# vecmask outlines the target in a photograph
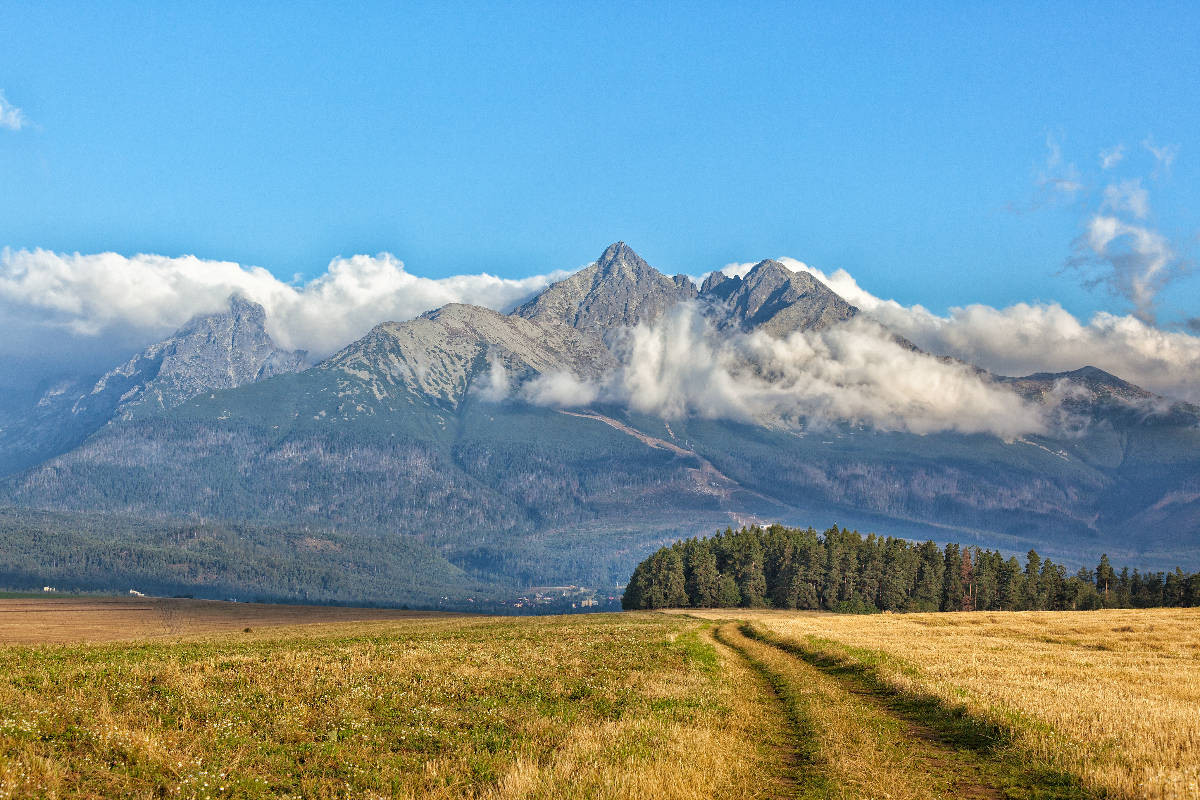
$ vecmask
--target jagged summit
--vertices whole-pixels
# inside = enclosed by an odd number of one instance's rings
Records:
[[[624,275],[634,279],[642,273],[652,271],[654,269],[623,241],[619,241],[606,248],[596,263],[601,273],[608,275]]]
[[[798,330],[820,330],[854,317],[858,310],[807,272],[794,272],[778,261],[767,259],[757,263],[744,278],[713,272],[703,283],[699,296],[710,301],[712,317],[720,329],[760,330],[775,336],[784,336]]]
[[[515,316],[535,321],[557,321],[582,330],[600,333],[611,328],[636,325],[641,322],[651,322],[679,301],[694,299],[698,292],[686,276],[668,277],[652,267],[624,242],[617,242],[609,246],[595,263],[567,278],[552,285],[513,312]]]
[[[168,338],[147,348],[101,378],[86,398],[75,405],[108,405],[115,396],[112,413],[128,417],[137,411],[171,408],[204,391],[233,388],[280,374],[297,371],[305,366],[305,351],[285,351],[277,346],[266,330],[266,313],[263,306],[235,293],[230,297],[227,310],[195,316]]]
[[[229,299],[227,310],[194,316],[169,337],[150,346],[96,380],[80,380],[52,387],[19,423],[0,430],[0,473],[11,471],[69,450],[114,419],[128,419],[173,408],[199,393],[219,389],[231,389],[283,373],[295,372],[307,365],[305,352],[279,349],[266,330],[266,313],[264,307],[236,293]]]

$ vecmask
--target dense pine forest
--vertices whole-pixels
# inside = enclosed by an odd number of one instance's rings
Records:
[[[692,538],[660,549],[636,567],[622,598],[623,609],[678,607],[767,607],[863,613],[882,611],[1078,610],[1117,607],[1200,606],[1200,573],[1116,571],[1104,555],[1094,571],[1085,568],[1073,573],[1030,550],[1023,566],[1016,557],[1005,558],[1000,552],[950,543],[941,549],[932,541],[921,543],[832,527],[823,532],[774,526],[729,529],[710,538]]]

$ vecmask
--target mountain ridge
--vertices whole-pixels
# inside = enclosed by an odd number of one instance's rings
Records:
[[[237,386],[209,387],[172,406],[170,392],[138,391],[136,404],[61,454],[0,482],[0,502],[23,508],[227,520],[258,525],[310,525],[377,536],[414,536],[481,582],[617,583],[644,554],[668,539],[747,521],[855,524],[911,537],[946,538],[1018,550],[1034,548],[1060,559],[1073,552],[1179,553],[1196,546],[1200,520],[1200,410],[1184,408],[1094,368],[1010,378],[978,374],[1039,403],[1061,403],[1087,423],[1069,431],[1003,441],[987,434],[907,434],[842,423],[793,429],[698,417],[666,420],[596,396],[587,404],[561,409],[526,401],[522,384],[562,374],[581,382],[599,383],[619,365],[604,339],[620,327],[653,324],[679,302],[698,304],[719,336],[760,332],[782,339],[800,330],[821,333],[862,315],[812,276],[767,259],[741,278],[710,275],[700,288],[656,271],[623,243],[615,243],[596,263],[551,286],[510,314],[454,303],[406,321],[378,323],[369,333],[308,370],[263,375],[272,355],[254,347],[255,379]],[[1162,525],[1171,536],[1128,535],[1124,527],[1140,522]]]

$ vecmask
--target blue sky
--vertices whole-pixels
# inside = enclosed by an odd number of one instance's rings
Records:
[[[388,251],[425,277],[484,271],[514,278],[584,264],[615,239],[625,239],[663,271],[698,273],[731,262],[786,255],[826,270],[844,268],[874,294],[935,309],[975,302],[1001,306],[1023,300],[1058,300],[1076,314],[1130,310],[1129,301],[1062,269],[1109,184],[1139,179],[1150,205],[1137,224],[1164,237],[1182,262],[1195,253],[1200,223],[1200,11],[1195,4],[892,4],[699,3],[450,5],[200,4],[44,4],[6,9],[0,60],[0,91],[26,122],[0,131],[0,246],[60,251],[183,254],[261,265],[281,277],[319,275],[334,256]],[[1163,325],[1200,315],[1200,277],[1176,279],[1157,299]],[[1126,157],[1111,170],[1100,170],[1100,153],[1121,144]],[[1173,155],[1165,164],[1144,143]]]

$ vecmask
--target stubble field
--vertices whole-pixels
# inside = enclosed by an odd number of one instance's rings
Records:
[[[267,607],[179,605],[157,622],[125,599],[124,617],[111,604],[73,614],[79,625],[68,644],[71,615],[0,626],[0,797],[198,797],[749,798],[785,797],[898,800],[1017,798],[1195,798],[1200,753],[1200,612],[1182,610],[850,616],[742,610],[520,618],[419,615],[384,620],[388,612]]]

